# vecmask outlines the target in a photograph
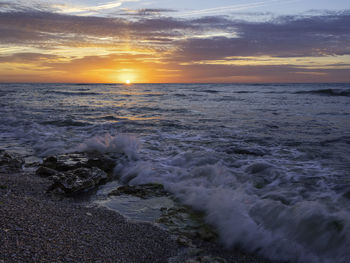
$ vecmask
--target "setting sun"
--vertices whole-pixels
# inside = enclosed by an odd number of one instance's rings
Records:
[[[131,83],[130,80],[127,80],[126,79],[125,84],[130,84]]]

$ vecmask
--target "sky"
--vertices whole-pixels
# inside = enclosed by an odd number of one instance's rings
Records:
[[[0,82],[40,82],[119,83],[129,80],[133,83],[194,83],[227,82],[251,83],[282,82],[350,82],[350,0],[219,0],[215,1],[201,0],[115,0],[70,0],[0,0]]]

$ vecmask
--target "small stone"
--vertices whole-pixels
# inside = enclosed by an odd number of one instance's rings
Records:
[[[343,194],[344,197],[350,199],[350,190],[346,192]]]
[[[206,227],[202,227],[198,230],[198,234],[201,239],[207,241],[211,241],[215,240],[217,236],[216,235],[210,228]]]
[[[178,240],[176,240],[179,245],[187,247],[191,247],[193,246],[192,241],[188,238],[184,236],[180,235],[177,239]]]
[[[19,156],[15,154],[10,154],[5,151],[1,150],[0,151],[0,167],[5,170],[18,169],[22,168],[22,166],[24,163],[24,159]]]
[[[227,261],[223,258],[219,257],[205,256],[197,256],[199,257],[191,258],[185,261],[187,263],[227,263]]]
[[[41,177],[48,177],[55,176],[58,172],[56,170],[46,167],[42,166],[37,169],[36,174],[40,176]]]

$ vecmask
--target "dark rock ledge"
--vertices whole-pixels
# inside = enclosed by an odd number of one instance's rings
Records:
[[[116,164],[116,160],[120,161],[127,158],[123,155],[114,156],[114,158],[96,153],[74,153],[70,154],[65,154],[57,156],[52,156],[44,159],[42,163],[36,172],[38,176],[49,178],[53,183],[48,187],[47,191],[68,196],[73,195],[96,188],[96,187],[109,181],[113,178],[112,171]]]

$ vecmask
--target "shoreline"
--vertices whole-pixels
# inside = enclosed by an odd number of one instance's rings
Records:
[[[23,262],[169,262],[186,262],[190,263],[203,262],[224,262],[265,263],[270,262],[253,254],[245,253],[236,249],[226,250],[217,243],[209,242],[203,242],[194,249],[182,245],[167,231],[149,223],[129,221],[117,212],[101,207],[86,207],[86,203],[77,202],[73,199],[46,194],[45,191],[51,183],[48,179],[37,176],[34,172],[26,171],[16,168],[9,168],[0,163],[0,263]]]

